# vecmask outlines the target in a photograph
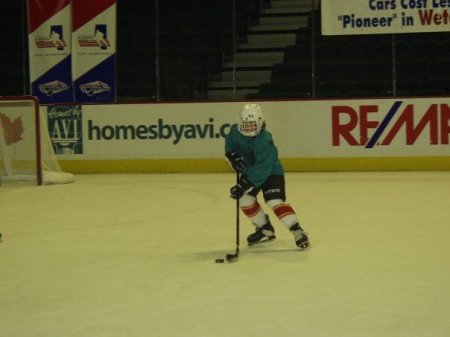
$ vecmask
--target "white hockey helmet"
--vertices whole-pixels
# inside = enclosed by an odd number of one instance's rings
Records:
[[[240,112],[239,131],[242,135],[249,137],[257,136],[265,125],[265,122],[262,109],[259,104],[249,103],[244,105]]]

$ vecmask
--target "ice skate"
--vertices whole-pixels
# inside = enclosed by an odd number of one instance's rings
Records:
[[[294,236],[296,244],[300,249],[304,250],[309,248],[310,246],[309,240],[306,232],[302,229],[298,223],[295,223],[290,229],[291,232]]]
[[[256,231],[248,236],[247,239],[248,245],[253,245],[264,242],[273,240],[276,238],[274,234],[274,229],[270,222],[270,221],[267,215],[266,218],[267,222],[263,225],[264,226],[256,227]]]

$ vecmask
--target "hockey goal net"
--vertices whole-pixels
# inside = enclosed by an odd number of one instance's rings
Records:
[[[48,184],[60,184],[73,182],[74,178],[72,174],[68,173],[62,171],[56,157],[49,135],[47,125],[47,119],[40,113],[39,102],[36,97],[28,96],[6,97],[0,97],[0,181],[36,181],[37,185]]]

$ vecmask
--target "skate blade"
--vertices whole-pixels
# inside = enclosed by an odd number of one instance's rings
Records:
[[[248,246],[253,246],[257,245],[271,241],[275,240],[277,238],[274,236],[272,237],[268,237],[264,239],[254,243],[248,243]]]
[[[297,246],[299,250],[304,251],[309,250],[311,247],[311,245],[308,241],[307,244],[303,244],[302,246]]]

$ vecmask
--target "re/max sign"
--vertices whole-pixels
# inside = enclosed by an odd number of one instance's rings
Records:
[[[344,143],[353,146],[364,146],[367,148],[371,148],[376,145],[390,145],[393,140],[399,136],[400,130],[404,130],[405,137],[404,141],[406,145],[412,145],[421,137],[429,137],[429,145],[448,145],[450,133],[450,107],[446,104],[432,104],[420,111],[416,111],[417,107],[413,104],[405,104],[401,101],[395,101],[388,111],[379,111],[380,107],[377,105],[361,105],[357,107],[349,106],[332,106],[332,142],[333,146],[339,146]]]

